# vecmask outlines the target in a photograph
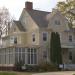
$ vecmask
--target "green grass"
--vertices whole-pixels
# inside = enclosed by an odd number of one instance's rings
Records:
[[[16,73],[10,72],[0,72],[0,75],[16,75]]]
[[[26,72],[8,72],[0,71],[0,75],[32,75],[32,73]]]

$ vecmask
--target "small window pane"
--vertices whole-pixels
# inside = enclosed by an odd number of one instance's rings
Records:
[[[25,53],[22,53],[22,60],[25,65]]]
[[[25,52],[25,48],[22,48],[22,52],[24,53]]]
[[[37,64],[37,54],[34,54],[34,64]]]
[[[72,52],[69,52],[69,60],[72,60]]]
[[[29,47],[27,51],[28,51],[29,54],[30,52],[30,48]]]
[[[30,64],[30,54],[28,52],[28,64]]]
[[[36,49],[34,47],[34,53],[36,53]]]
[[[16,63],[19,62],[18,60],[19,56],[18,58],[19,54],[20,53],[15,53],[15,61]]]
[[[31,64],[35,64],[33,62],[33,54],[31,54]]]
[[[31,48],[31,53],[33,53],[33,48]]]

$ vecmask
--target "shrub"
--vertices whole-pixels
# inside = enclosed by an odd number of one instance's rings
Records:
[[[21,61],[19,62],[18,62],[15,64],[16,70],[21,71],[26,71],[30,72],[28,71],[33,72],[31,71],[36,72],[41,72],[54,71],[58,71],[58,69],[56,65],[47,63],[45,62],[38,65],[29,65],[25,64]],[[24,69],[22,69],[22,66],[26,68]]]
[[[15,64],[16,70],[21,71],[22,69],[23,64],[24,65],[23,61],[19,61],[21,62],[16,62]]]
[[[25,71],[30,71],[37,72],[39,68],[39,66],[37,65],[25,65],[26,69]]]
[[[38,65],[25,65],[26,69],[25,71],[30,71],[37,72],[41,72],[54,71],[58,71],[58,70],[57,66],[52,64],[46,63],[42,63]]]
[[[58,69],[56,65],[47,63],[42,63],[39,65],[40,71],[57,71]]]

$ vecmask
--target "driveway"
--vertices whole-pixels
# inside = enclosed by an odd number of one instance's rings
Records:
[[[43,73],[31,74],[34,75],[71,75],[75,74],[75,71],[64,71],[60,72],[51,72]]]

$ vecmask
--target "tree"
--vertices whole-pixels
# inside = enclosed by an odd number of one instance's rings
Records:
[[[59,2],[58,1],[57,8],[58,10],[62,12],[63,15],[67,18],[69,23],[69,27],[72,28],[74,20],[75,20],[75,14],[72,12],[70,11],[73,9],[75,9],[75,0],[65,0],[67,1]]]
[[[61,64],[62,62],[62,57],[61,50],[60,37],[58,33],[56,32],[57,33],[53,32],[52,31],[51,36],[50,48],[50,52],[51,62],[57,65]]]
[[[1,8],[0,9],[0,34],[1,32],[0,36],[3,35],[7,35],[8,33],[8,29],[9,29],[12,22],[12,18],[9,13],[8,9],[4,7],[3,7]]]
[[[60,40],[60,36],[56,31],[56,52],[57,56],[56,54],[57,58],[57,64],[62,64],[62,53]]]
[[[50,45],[50,53],[51,61],[54,63],[56,59],[55,56],[55,50],[56,52],[55,47],[55,42],[54,44],[55,40],[55,37],[54,39],[55,35],[55,32],[52,32],[51,34],[51,38],[50,42],[51,40]]]

